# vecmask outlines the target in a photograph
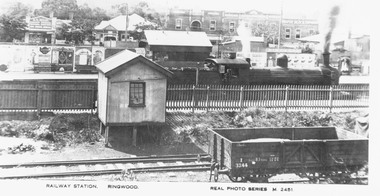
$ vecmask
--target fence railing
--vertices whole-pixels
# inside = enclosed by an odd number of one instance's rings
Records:
[[[91,110],[95,109],[96,93],[96,83],[92,82],[72,82],[68,81],[62,82],[50,82],[46,81],[42,82],[34,81],[13,81],[11,82],[0,82],[0,110],[5,111],[10,110],[14,111],[14,110],[37,111],[39,114],[41,111],[58,110]]]
[[[302,85],[210,85],[168,85],[166,108],[170,110],[203,110],[207,111],[212,110],[240,110],[251,107],[256,107],[281,110],[317,109],[329,110],[347,108],[347,109],[360,108],[365,108],[369,107],[369,84],[346,84],[348,85],[326,86]]]
[[[214,110],[240,110],[251,107],[256,107],[279,110],[299,110],[303,109],[328,110],[347,108],[347,109],[364,108],[369,108],[369,84],[346,84],[344,85],[332,86],[274,85],[276,86],[264,85],[168,85],[166,105],[167,110],[201,110],[205,111]],[[10,82],[0,82],[0,111],[17,110],[37,111],[37,112],[53,110],[96,110],[97,86],[97,82],[81,82],[75,81],[55,82],[21,81],[17,82],[14,81]]]

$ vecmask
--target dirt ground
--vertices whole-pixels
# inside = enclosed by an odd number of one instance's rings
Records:
[[[104,137],[99,131],[99,121],[95,115],[89,114],[60,114],[43,118],[39,120],[28,121],[24,120],[0,121],[0,160],[2,164],[38,161],[63,160],[71,160],[124,157],[171,154],[198,154],[207,153],[208,147],[207,130],[211,128],[231,127],[270,127],[331,126],[355,132],[356,119],[368,115],[367,111],[356,111],[332,113],[316,112],[298,112],[288,113],[250,109],[239,112],[219,112],[197,113],[172,112],[166,114],[167,124],[156,129],[147,129],[140,137],[150,139],[145,141],[141,140],[136,148],[126,141],[128,135],[121,131],[115,131],[109,135],[115,139],[106,147]],[[177,181],[178,179],[169,176],[163,177],[158,174],[154,175],[144,174],[138,177],[138,181]],[[204,172],[194,176],[184,173],[178,175],[186,176],[186,182],[208,181],[208,173]],[[225,182],[229,181],[226,176]]]

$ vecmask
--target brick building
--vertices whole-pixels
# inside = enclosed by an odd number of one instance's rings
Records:
[[[165,27],[167,30],[186,31],[184,30],[197,31],[205,31],[213,45],[214,45],[226,38],[238,35],[237,30],[240,25],[243,25],[250,30],[250,36],[264,36],[266,43],[278,44],[280,20],[281,16],[278,14],[268,14],[253,10],[245,12],[233,12],[221,11],[203,10],[199,11],[186,9],[170,9],[167,15]],[[307,19],[301,19],[283,18],[281,27],[281,45],[284,46],[294,47],[297,43],[297,39],[308,36],[313,35],[318,33],[318,24],[317,20]]]

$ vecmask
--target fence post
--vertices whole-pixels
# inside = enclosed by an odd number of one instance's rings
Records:
[[[206,110],[208,113],[209,109],[209,92],[210,88],[211,87],[207,86],[206,102]]]
[[[96,115],[98,111],[97,110],[97,106],[96,101],[98,100],[97,98],[97,94],[95,94],[95,90],[93,86],[91,90],[92,96],[92,105],[91,114],[93,114],[93,111],[96,110]]]
[[[199,81],[198,82],[199,78],[199,69],[197,66],[196,71],[196,85],[198,85]]]
[[[329,112],[331,113],[332,112],[333,102],[333,86],[330,86],[329,97]]]
[[[42,88],[40,84],[41,83],[38,83],[36,84],[37,88],[37,115],[40,116],[42,108]]]
[[[287,86],[286,85],[285,94],[285,112],[287,112],[288,102],[289,87]]]
[[[242,86],[241,85],[240,94],[240,98],[239,102],[240,112],[242,110],[242,106],[243,96],[243,91],[244,87]]]
[[[195,104],[195,85],[193,85],[192,96],[192,111],[194,114]]]

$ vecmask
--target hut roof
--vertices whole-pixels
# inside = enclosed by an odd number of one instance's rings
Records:
[[[150,60],[143,56],[133,52],[126,49],[102,61],[95,65],[97,69],[103,73],[107,76],[112,75],[112,74],[117,72],[118,68],[125,64],[129,64],[127,63],[133,64],[133,62],[140,61],[169,77],[173,77],[172,76],[173,73],[166,69],[160,65]]]

